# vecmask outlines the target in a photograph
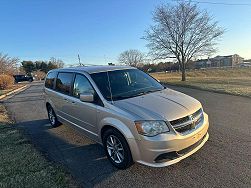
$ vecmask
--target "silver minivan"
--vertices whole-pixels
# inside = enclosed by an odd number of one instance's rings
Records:
[[[45,82],[45,102],[50,122],[53,127],[57,126],[64,123],[75,127],[93,140],[103,145],[108,159],[117,168],[124,169],[136,162],[154,167],[162,167],[176,163],[194,153],[202,147],[209,138],[208,131],[209,123],[208,116],[203,110],[201,103],[192,97],[165,87],[149,75],[135,68],[127,66],[90,66],[88,67],[81,67],[57,69],[48,72]]]

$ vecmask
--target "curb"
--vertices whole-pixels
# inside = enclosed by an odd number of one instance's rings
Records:
[[[4,99],[6,97],[16,93],[22,90],[23,90],[29,86],[27,85],[25,85],[19,88],[9,92],[5,94],[0,96],[0,100]]]

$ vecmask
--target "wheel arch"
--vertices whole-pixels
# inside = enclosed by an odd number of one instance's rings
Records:
[[[124,123],[119,120],[112,118],[105,118],[105,119],[101,121],[100,125],[99,134],[101,139],[103,135],[103,134],[107,129],[112,128],[117,130],[124,136],[126,140],[130,139],[134,139],[134,137],[131,131]]]
[[[127,125],[126,125],[120,121],[113,118],[106,118],[106,120],[103,120],[102,123],[103,123],[100,129],[99,134],[100,142],[103,144],[102,140],[103,134],[106,130],[111,129],[109,128],[115,129],[123,135],[129,146],[133,160],[136,161],[140,155],[139,153],[139,149],[136,140],[137,140],[130,129],[129,129]]]
[[[49,102],[46,102],[46,108],[48,109],[49,106],[53,107],[52,106]]]
[[[47,110],[49,105],[50,106],[51,106],[55,112],[55,114],[57,110],[54,104],[53,105],[53,101],[45,94],[45,103],[44,103]]]

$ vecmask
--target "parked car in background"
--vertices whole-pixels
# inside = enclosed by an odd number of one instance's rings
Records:
[[[32,76],[22,75],[15,75],[13,76],[15,80],[15,84],[16,83],[24,81],[27,81],[32,82],[33,81],[33,77]]]
[[[50,122],[53,127],[60,125],[60,122],[68,124],[75,127],[83,132],[86,136],[103,145],[107,156],[111,163],[117,168],[124,169],[130,166],[133,162],[137,162],[154,167],[162,167],[176,163],[185,158],[191,155],[201,148],[209,138],[208,131],[209,123],[208,116],[203,110],[201,103],[192,97],[165,87],[149,75],[135,68],[126,66],[93,66],[91,67],[86,67],[55,69],[48,72],[45,82],[45,102]]]

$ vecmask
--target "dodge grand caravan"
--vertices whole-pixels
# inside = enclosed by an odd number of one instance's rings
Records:
[[[76,128],[93,140],[103,145],[108,159],[116,168],[125,169],[135,162],[154,167],[162,167],[176,163],[194,153],[202,147],[209,138],[208,129],[209,125],[208,116],[203,110],[201,103],[195,99],[184,94],[165,87],[149,75],[135,68],[124,66],[92,66],[88,67],[83,67],[56,69],[49,72],[46,77],[45,84],[45,102],[50,122],[54,128],[62,123],[68,124]]]

